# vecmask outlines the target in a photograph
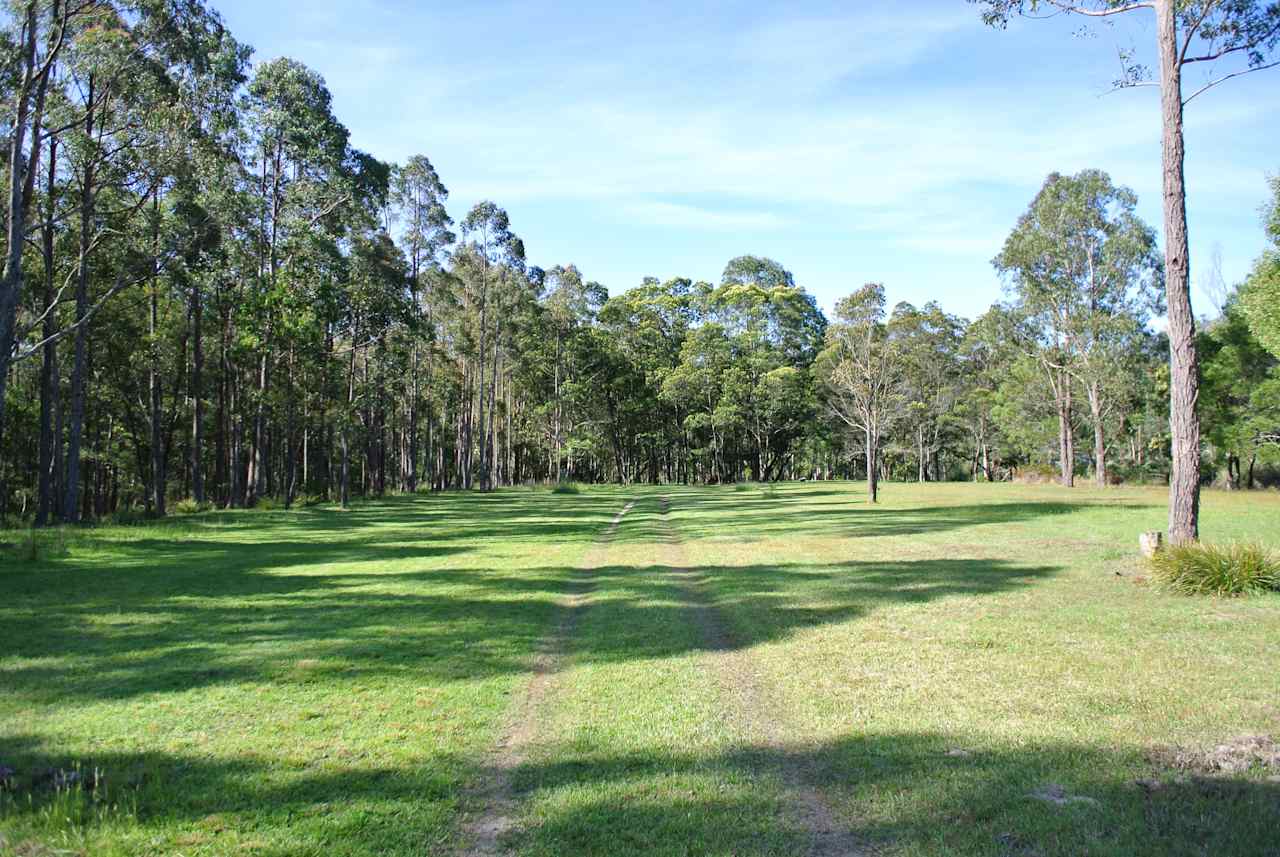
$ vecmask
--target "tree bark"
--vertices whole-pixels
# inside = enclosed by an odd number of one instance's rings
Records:
[[[89,265],[94,217],[95,152],[90,151],[83,170],[80,205],[80,227],[76,298],[76,324],[71,382],[71,396],[64,498],[62,506],[63,519],[69,523],[76,523],[80,518],[80,454],[85,412],[88,324],[83,322],[89,310],[88,291]],[[86,139],[92,142],[95,122],[94,77],[89,75],[87,86],[87,109],[84,121]]]
[[[193,347],[192,370],[189,390],[193,404],[190,459],[190,476],[192,496],[196,503],[202,503],[206,500],[202,465],[204,440],[203,421],[203,369],[204,359],[202,333],[203,303],[198,285],[193,277],[190,298],[190,328]]]
[[[26,218],[30,196],[27,190],[27,179],[33,168],[24,152],[25,138],[30,125],[38,125],[38,117],[33,118],[31,109],[36,83],[36,49],[38,22],[38,4],[32,0],[26,6],[22,31],[22,78],[15,92],[13,117],[9,135],[6,251],[3,273],[0,277],[0,445],[4,439],[6,389],[16,329],[16,316],[23,286],[22,255],[26,234]],[[0,503],[7,494],[6,487],[0,481]]]
[[[159,297],[160,279],[158,273],[159,225],[159,203],[158,191],[153,199],[154,230],[153,243],[156,253],[152,276],[149,305],[149,325],[150,353],[149,368],[150,433],[152,484],[152,497],[155,513],[159,518],[166,515],[166,459],[165,440],[162,421],[162,392],[159,339]]]
[[[1106,487],[1108,483],[1107,478],[1105,435],[1102,395],[1098,382],[1092,381],[1087,388],[1094,434],[1095,481],[1098,487]]]
[[[45,290],[45,316],[42,334],[46,341],[43,347],[40,401],[40,441],[38,471],[38,499],[35,525],[41,528],[57,517],[56,505],[57,475],[60,469],[55,428],[60,422],[55,415],[59,405],[59,373],[57,359],[57,343],[52,339],[57,332],[57,316],[54,306],[57,296],[56,274],[54,269],[55,211],[55,195],[57,171],[57,137],[50,137],[46,185],[46,206],[44,222],[41,228],[41,246],[44,268]]]
[[[1071,379],[1063,372],[1060,376],[1058,392],[1058,412],[1060,439],[1060,481],[1064,487],[1074,487],[1074,429],[1071,419]]]
[[[878,503],[878,478],[876,465],[878,440],[872,430],[868,427],[865,431],[865,445],[868,499],[872,503]]]
[[[1200,485],[1200,426],[1198,412],[1198,364],[1189,283],[1189,256],[1185,200],[1183,113],[1180,63],[1175,0],[1156,0],[1157,34],[1161,80],[1164,227],[1165,231],[1165,274],[1171,375],[1170,412],[1172,466],[1168,526],[1171,545],[1197,541]]]

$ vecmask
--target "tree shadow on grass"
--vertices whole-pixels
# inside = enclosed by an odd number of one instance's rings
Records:
[[[0,608],[0,644],[8,655],[29,660],[6,669],[6,683],[19,698],[45,705],[64,705],[218,685],[313,682],[323,675],[349,682],[391,676],[437,681],[471,680],[529,671],[534,649],[559,615],[558,599],[588,582],[608,590],[609,598],[585,604],[617,632],[593,638],[575,656],[594,661],[620,661],[676,656],[711,645],[694,643],[678,635],[652,635],[642,629],[688,624],[699,607],[661,566],[608,565],[583,573],[572,567],[518,569],[501,573],[483,567],[316,574],[242,574],[211,572],[202,576],[145,575],[145,581],[94,591],[98,575],[75,573],[78,596],[36,614]],[[923,560],[814,567],[790,564],[703,569],[708,575],[727,576],[734,605],[762,611],[769,617],[732,644],[744,647],[816,626],[852,620],[885,605],[989,594],[1024,587],[1055,572],[1055,568],[986,560]],[[829,585],[817,607],[807,603],[807,586]]]
[[[822,794],[837,820],[870,853],[1067,857],[1071,855],[1255,857],[1280,853],[1280,786],[1262,768],[1229,776],[1174,769],[1139,747],[1112,748],[1056,741],[983,746],[961,735],[905,732],[849,736],[817,745],[745,745],[710,754],[645,749],[621,754],[594,753],[575,746],[541,748],[540,758],[511,772],[525,819],[507,843],[525,855],[705,854],[712,855],[808,854],[815,843],[795,812],[786,783],[799,779]],[[372,855],[457,853],[460,813],[481,811],[465,784],[494,775],[476,760],[441,753],[401,769],[336,763],[331,758],[286,767],[249,757],[230,759],[160,753],[105,753],[77,758],[48,753],[35,736],[0,738],[0,760],[17,771],[0,797],[0,823],[12,831],[39,831],[40,811],[54,799],[52,770],[100,771],[99,799],[127,797],[137,813],[100,834],[104,837],[135,837],[164,854],[197,844],[214,853],[234,850],[247,834],[256,841],[255,854]],[[91,821],[79,832],[86,843],[96,835]]]
[[[945,493],[939,495],[937,504],[897,506],[891,494],[883,504],[871,504],[854,491],[792,485],[766,496],[755,490],[746,491],[672,488],[668,493],[674,498],[677,512],[688,513],[678,522],[681,535],[690,539],[727,538],[746,540],[759,537],[820,535],[853,538],[923,535],[981,527],[1017,524],[1105,509],[1141,510],[1159,507],[1133,498],[1086,495],[1078,499],[995,500],[979,503],[953,502],[953,497]]]
[[[534,651],[560,614],[559,600],[582,587],[585,573],[572,566],[453,564],[484,545],[459,524],[496,527],[487,502],[465,504],[445,522],[426,523],[417,543],[397,529],[382,528],[383,540],[346,537],[327,540],[275,539],[276,531],[254,532],[260,542],[202,539],[170,542],[149,534],[117,546],[123,568],[67,563],[2,574],[8,600],[0,608],[0,650],[18,661],[5,669],[6,687],[28,704],[65,706],[214,686],[315,683],[323,678],[349,684],[385,678],[450,682],[520,674],[530,670]],[[745,647],[824,624],[849,621],[887,604],[984,595],[1031,585],[1056,569],[989,560],[951,559],[890,562],[853,562],[830,566],[780,564],[698,569],[715,580],[723,599],[767,615],[732,644]],[[607,662],[676,656],[699,647],[680,635],[652,635],[639,631],[664,622],[689,623],[699,608],[663,567],[612,565],[591,569],[589,579],[611,596],[591,606],[617,631],[594,639],[577,657]],[[661,542],[668,531],[652,500],[641,503],[612,537],[613,542]],[[572,497],[550,506],[547,520],[560,522],[569,511],[580,512],[582,532],[597,536],[619,506]],[[534,496],[523,494],[520,515],[539,522]],[[436,501],[408,498],[410,510]],[[812,587],[823,587],[820,599],[811,599]]]

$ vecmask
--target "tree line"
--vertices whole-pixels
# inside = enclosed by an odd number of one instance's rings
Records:
[[[340,502],[399,491],[491,488],[533,481],[706,482],[854,477],[877,481],[1030,478],[1053,466],[1056,479],[1168,478],[1171,462],[1169,342],[1150,322],[1166,310],[1166,270],[1152,229],[1136,215],[1136,196],[1099,171],[1049,176],[994,261],[1007,297],[970,322],[934,304],[888,306],[883,284],[868,284],[838,303],[831,320],[778,261],[749,255],[729,260],[718,282],[652,278],[614,295],[570,263],[533,265],[506,211],[486,200],[454,220],[445,184],[425,154],[394,165],[352,147],[320,74],[287,57],[256,64],[211,8],[198,0],[28,0],[15,5],[3,41],[6,118],[6,256],[0,288],[0,515],[41,525],[128,513],[165,514],[177,499],[186,507]],[[1199,333],[1206,456],[1234,486],[1264,478],[1280,437],[1274,247],[1217,321]],[[1280,248],[1280,213],[1271,214],[1268,233]]]

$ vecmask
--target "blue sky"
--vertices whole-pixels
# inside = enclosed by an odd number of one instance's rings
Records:
[[[1145,12],[1081,35],[1081,18],[1015,22],[1006,33],[987,29],[964,0],[837,3],[421,3],[386,0],[315,0],[286,6],[257,0],[213,0],[237,37],[255,47],[257,62],[288,54],[323,74],[355,145],[389,161],[426,153],[451,191],[450,209],[457,219],[480,198],[505,206],[535,265],[574,264],[617,294],[649,275],[717,280],[727,259],[745,253],[771,256],[786,265],[824,308],[866,281],[885,282],[890,300],[938,301],[949,311],[975,317],[1002,293],[989,261],[1048,173],[1099,167],[1139,194],[1141,214],[1160,228],[1159,100],[1155,88],[1107,93],[1118,71],[1117,48],[1147,49],[1154,25]],[[1188,180],[1193,279],[1203,280],[1216,246],[1227,282],[1240,280],[1264,244],[1257,211],[1266,198],[1265,176],[1280,171],[1280,69],[1234,80],[1192,102],[1187,115]],[[1197,312],[1209,305],[1197,289]]]

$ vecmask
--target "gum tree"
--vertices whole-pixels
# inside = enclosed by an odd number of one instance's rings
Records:
[[[1100,18],[1152,11],[1156,19],[1157,79],[1151,81],[1148,68],[1122,53],[1124,69],[1118,87],[1158,85],[1161,94],[1165,267],[1170,347],[1170,410],[1172,474],[1170,481],[1169,537],[1174,544],[1198,539],[1201,433],[1197,407],[1199,393],[1195,327],[1190,298],[1188,237],[1185,199],[1183,115],[1186,104],[1212,87],[1241,75],[1276,66],[1280,61],[1272,59],[1280,36],[1280,3],[1263,0],[1054,0],[968,0],[981,6],[984,22],[1004,28],[1013,16],[1061,13]],[[1188,66],[1218,62],[1235,63],[1189,94],[1183,93],[1182,76]]]
[[[825,381],[827,405],[836,418],[850,428],[862,432],[865,447],[868,499],[874,504],[878,499],[878,478],[877,469],[881,441],[902,398],[902,357],[898,342],[889,335],[884,286],[871,282],[836,304],[836,320],[827,330],[827,346],[819,360],[820,372]]]

